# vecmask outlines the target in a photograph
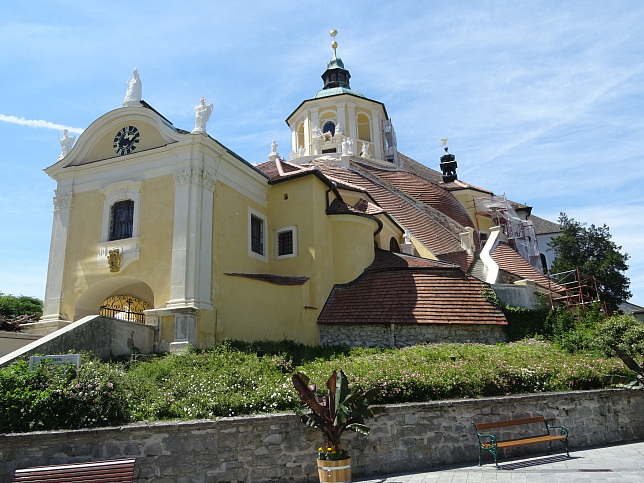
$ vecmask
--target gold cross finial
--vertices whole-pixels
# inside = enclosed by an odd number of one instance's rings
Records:
[[[440,138],[441,144],[444,148],[446,146],[449,139],[450,138],[442,138],[441,140]]]

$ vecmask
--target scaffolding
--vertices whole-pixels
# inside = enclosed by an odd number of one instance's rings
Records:
[[[577,309],[578,315],[585,306],[592,304],[600,303],[602,311],[609,316],[606,303],[601,301],[599,287],[595,277],[585,275],[577,268],[573,270],[548,275],[549,285],[550,306],[553,310],[559,306],[564,306],[568,310]]]
[[[483,216],[491,219],[494,225],[500,226],[510,245],[516,250],[519,255],[530,263],[534,267],[543,272],[539,247],[535,230],[532,221],[520,219],[513,208],[504,195],[478,198],[473,199],[478,226],[478,216]]]

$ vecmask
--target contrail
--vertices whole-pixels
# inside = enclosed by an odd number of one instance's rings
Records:
[[[16,124],[39,128],[43,128],[61,131],[67,129],[70,133],[81,134],[85,131],[81,128],[76,128],[54,123],[48,121],[40,120],[29,120],[22,118],[0,114],[0,121]]]

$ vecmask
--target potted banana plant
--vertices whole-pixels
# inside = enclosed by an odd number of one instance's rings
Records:
[[[318,448],[318,473],[321,482],[342,482],[351,481],[351,458],[341,444],[341,436],[346,431],[354,431],[366,435],[371,431],[363,422],[383,412],[385,408],[377,407],[370,407],[370,402],[377,394],[377,388],[366,391],[351,392],[346,374],[342,371],[334,371],[326,383],[327,390],[326,395],[316,394],[316,386],[309,384],[310,380],[304,373],[295,373],[292,378],[294,386],[300,396],[303,406],[296,411],[303,422],[309,426],[317,428],[324,434],[324,445]]]

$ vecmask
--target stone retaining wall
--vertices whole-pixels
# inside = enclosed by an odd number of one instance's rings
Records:
[[[340,324],[320,324],[320,345],[337,345],[339,340],[350,346],[367,347],[405,347],[425,343],[438,343],[448,341],[456,343],[473,343],[494,344],[508,341],[504,330],[505,326],[495,325],[453,324],[393,324],[389,325],[359,324],[344,325]]]
[[[304,426],[294,414],[280,413],[245,417],[222,418],[216,421],[167,422],[149,424],[138,423],[118,428],[0,435],[0,481],[9,482],[14,469],[41,465],[132,457],[136,457],[135,481],[192,483],[207,482],[295,482],[318,481],[315,466],[315,451],[322,441],[316,430]],[[443,401],[387,406],[386,412],[371,422],[372,432],[367,436],[351,433],[346,434],[344,446],[353,456],[354,475],[382,474],[427,469],[433,466],[477,461],[478,451],[471,422],[524,417],[541,414],[554,423],[569,427],[571,449],[611,443],[644,440],[644,391],[612,390],[595,390],[464,400]],[[521,450],[536,456],[544,455],[545,448],[533,447]],[[489,454],[484,462],[493,464]]]
[[[83,351],[93,352],[96,356],[102,359],[108,359],[112,357],[129,356],[135,349],[141,353],[147,354],[152,351],[154,339],[154,327],[142,324],[98,315],[88,316],[40,338],[0,358],[0,367],[9,365],[18,358],[25,358],[37,354],[64,354],[70,351],[78,352]]]

